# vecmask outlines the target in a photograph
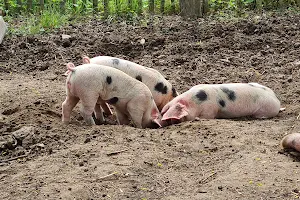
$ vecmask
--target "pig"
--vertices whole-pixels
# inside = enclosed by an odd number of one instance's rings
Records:
[[[292,133],[287,135],[282,139],[281,144],[284,149],[292,149],[297,151],[300,152],[300,133]]]
[[[85,56],[83,58],[83,63],[88,64],[86,63],[105,65],[120,70],[143,83],[149,88],[153,96],[155,102],[157,106],[160,111],[165,105],[175,97],[179,95],[178,94],[175,89],[157,70],[150,68],[125,60],[113,57],[107,56],[101,56],[95,57],[90,59],[89,57]]]
[[[209,119],[218,118],[233,118],[247,116],[251,116],[255,118],[268,118],[276,116],[279,112],[280,108],[280,102],[273,91],[269,88],[257,83],[230,83],[228,84],[202,84],[194,86],[189,90],[178,96],[164,106],[161,112],[163,116],[162,120],[172,124],[181,122],[194,120],[196,117]]]
[[[2,16],[0,16],[0,44],[1,44],[5,35],[7,28],[6,24]]]
[[[139,81],[131,77],[119,70],[106,66],[94,64],[85,64],[75,67],[73,63],[68,63],[67,68],[70,72],[67,77],[66,84],[66,90],[67,96],[65,100],[62,104],[62,121],[67,124],[69,123],[71,111],[81,99],[82,104],[81,109],[81,114],[88,125],[94,125],[95,123],[92,114],[97,102],[102,105],[104,103],[109,103],[115,108],[118,124],[129,124],[129,117],[131,118],[135,126],[139,128],[147,128],[145,127],[153,128],[160,127],[161,117],[160,113],[147,86]]]

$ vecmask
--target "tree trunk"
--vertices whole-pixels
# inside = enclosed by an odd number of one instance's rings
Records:
[[[149,11],[152,16],[154,13],[154,0],[149,0]]]
[[[6,10],[5,13],[8,9],[9,11],[9,5],[8,0],[4,0],[4,9]]]
[[[33,13],[32,12],[32,7],[33,3],[32,0],[28,0],[27,3],[27,12]]]
[[[160,10],[161,14],[164,14],[165,2],[165,0],[161,0]]]
[[[141,15],[143,10],[143,0],[138,0],[138,15]]]
[[[128,8],[131,12],[132,10],[132,0],[128,0]]]
[[[17,0],[17,10],[18,14],[20,14],[22,10],[22,4],[21,0]]]
[[[256,0],[256,8],[260,13],[262,10],[262,0]]]
[[[203,17],[206,12],[207,14],[208,10],[208,0],[180,0],[180,12],[182,16],[187,17],[195,18],[196,17]]]
[[[109,14],[108,0],[104,0],[103,2],[104,6],[104,17],[107,18]]]
[[[175,13],[175,0],[171,0],[171,12],[174,13]],[[300,0],[299,0],[299,1],[300,1]]]

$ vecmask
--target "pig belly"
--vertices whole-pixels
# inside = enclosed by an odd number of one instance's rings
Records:
[[[256,118],[268,118],[276,116],[279,113],[280,105],[279,101],[270,101],[263,104],[255,103],[257,104],[249,104],[243,103],[237,104],[239,103],[233,103],[230,105],[225,109],[220,109],[216,116],[216,118],[232,118],[243,117],[248,116]]]

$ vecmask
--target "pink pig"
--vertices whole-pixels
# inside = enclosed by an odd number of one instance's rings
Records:
[[[300,133],[293,133],[288,135],[287,135],[282,139],[281,144],[284,149],[293,149],[299,152],[300,152]]]
[[[210,119],[215,118],[233,118],[247,116],[251,116],[257,118],[268,118],[276,116],[279,112],[280,108],[280,103],[275,94],[271,89],[256,83],[233,83],[229,84],[201,84],[193,87],[189,90],[173,99],[162,109],[163,121],[168,121],[168,123],[175,123],[193,120],[197,117]]]
[[[95,123],[92,116],[96,103],[105,104],[105,102],[114,106],[116,111],[118,122],[120,124],[129,124],[129,117],[131,118],[136,127],[141,128],[160,126],[161,116],[148,87],[142,83],[119,70],[107,66],[92,64],[86,64],[75,67],[73,63],[68,63],[67,67],[70,72],[68,75],[66,83],[67,87],[67,95],[66,99],[62,104],[62,121],[66,123],[70,122],[70,115],[72,110],[80,99],[82,102],[81,113],[87,124],[94,125]]]
[[[155,102],[159,110],[160,110],[171,100],[178,95],[175,89],[157,70],[150,68],[145,67],[141,65],[125,60],[113,57],[107,56],[100,56],[89,59],[86,55],[83,59],[83,63],[87,64],[88,63],[104,65],[117,69],[122,71],[128,75],[144,83],[150,90],[153,96]]]

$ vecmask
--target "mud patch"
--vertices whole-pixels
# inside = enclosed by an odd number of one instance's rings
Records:
[[[266,17],[228,22],[209,20],[184,21],[178,17],[166,17],[158,21],[151,27],[132,26],[124,23],[110,24],[95,20],[82,24],[73,24],[54,33],[43,35],[7,38],[0,47],[0,154],[0,175],[1,179],[0,196],[4,199],[75,199],[243,199],[290,199],[300,195],[299,160],[296,156],[280,150],[279,143],[283,135],[300,131],[300,82],[299,51],[300,32],[299,15],[278,17]],[[258,82],[273,89],[286,109],[273,119],[261,120],[246,119],[222,120],[197,120],[174,125],[161,129],[138,129],[128,126],[115,126],[115,118],[109,119],[110,124],[91,127],[85,125],[80,115],[78,105],[71,114],[71,124],[65,125],[61,123],[61,104],[65,98],[65,79],[66,63],[71,62],[81,64],[83,55],[91,56],[104,55],[114,56],[132,61],[158,70],[172,83],[179,94],[193,86],[202,83]],[[70,38],[62,39],[62,34],[70,35]],[[145,40],[144,44],[140,43],[141,39]]]

